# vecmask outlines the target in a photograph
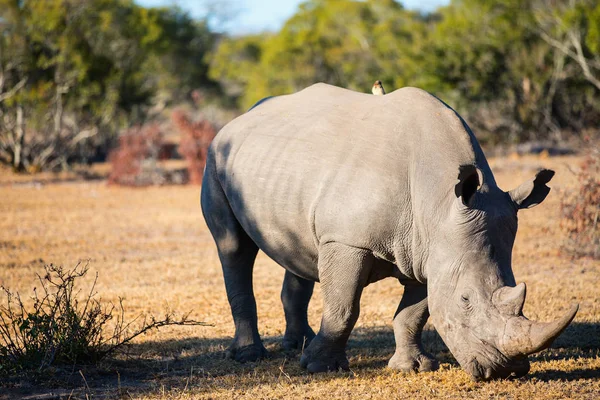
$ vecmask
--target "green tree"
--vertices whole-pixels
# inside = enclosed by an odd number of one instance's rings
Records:
[[[293,92],[320,81],[347,87],[361,91],[369,91],[374,81],[378,78],[391,87],[407,83],[411,74],[415,73],[415,64],[411,59],[415,50],[414,45],[424,33],[425,27],[418,14],[404,10],[400,4],[394,1],[312,0],[300,5],[297,13],[289,19],[278,34],[225,39],[221,43],[212,59],[210,75],[214,78],[226,81],[226,87],[233,88],[233,93],[240,96],[240,104],[245,109],[263,97]]]
[[[166,8],[156,8],[148,10],[160,30],[157,40],[153,44],[148,57],[148,67],[145,72],[146,76],[153,78],[153,85],[159,97],[158,101],[170,104],[177,103],[187,100],[192,91],[199,88],[213,94],[220,94],[220,88],[217,82],[208,76],[208,60],[206,56],[213,48],[217,35],[210,30],[205,20],[194,20],[187,13],[176,7],[168,7]]]
[[[216,49],[208,58],[210,62],[209,73],[209,77],[219,82],[227,95],[235,99],[238,103],[243,104],[244,99],[244,95],[250,82],[255,79],[260,79],[260,69],[259,64],[261,59],[263,48],[263,42],[269,39],[267,34],[259,34],[257,35],[249,35],[235,38],[223,37],[219,40]]]
[[[176,8],[147,9],[136,5],[132,0],[57,0],[35,1],[0,0],[0,19],[4,33],[0,38],[0,113],[4,122],[0,127],[0,160],[12,164],[16,170],[50,168],[107,151],[120,129],[143,120],[161,108],[156,105],[181,100],[195,88],[217,86],[208,77],[204,55],[212,45],[214,36],[203,22],[193,21],[187,14]]]
[[[430,56],[425,64],[425,74],[433,78],[427,88],[438,93],[460,109],[467,118],[485,130],[500,134],[497,139],[517,140],[527,130],[539,126],[543,115],[540,108],[541,100],[547,93],[547,83],[552,75],[552,59],[548,53],[548,48],[531,28],[534,18],[528,10],[529,0],[488,1],[482,0],[454,0],[449,6],[439,10],[439,19],[429,37]]]

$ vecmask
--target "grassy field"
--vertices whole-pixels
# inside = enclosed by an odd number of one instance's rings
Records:
[[[169,327],[149,333],[137,339],[127,352],[98,366],[84,366],[56,371],[57,378],[41,385],[24,382],[0,387],[0,398],[48,395],[103,398],[297,398],[301,399],[348,398],[584,398],[600,398],[600,262],[588,259],[574,260],[559,251],[564,236],[559,225],[561,192],[578,184],[568,167],[578,164],[579,157],[542,158],[531,156],[490,160],[499,185],[507,190],[532,177],[541,165],[558,171],[551,185],[553,190],[543,205],[521,212],[513,265],[517,282],[527,282],[528,296],[524,312],[528,317],[546,322],[563,314],[573,302],[581,305],[575,321],[551,348],[532,357],[531,374],[519,380],[475,383],[461,370],[431,326],[427,325],[424,345],[442,361],[439,372],[407,375],[385,368],[394,350],[391,320],[402,293],[402,287],[391,278],[367,287],[361,301],[361,315],[348,345],[352,372],[310,375],[299,367],[299,356],[283,353],[280,343],[285,327],[279,296],[284,271],[261,253],[254,271],[260,331],[272,358],[253,364],[240,365],[224,358],[224,351],[233,336],[233,326],[215,247],[201,215],[198,187],[155,187],[139,189],[106,186],[103,180],[81,181],[75,176],[22,178],[0,169],[0,284],[23,293],[31,293],[35,276],[46,262],[71,267],[80,259],[90,259],[91,270],[100,272],[97,290],[104,301],[116,301],[122,296],[129,319],[141,313],[160,315],[168,308],[214,325],[209,327]],[[322,306],[318,284],[309,311],[311,326],[318,328]]]

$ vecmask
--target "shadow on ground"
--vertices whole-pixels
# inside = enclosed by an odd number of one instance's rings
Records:
[[[128,394],[159,393],[163,388],[184,390],[187,386],[202,387],[207,392],[234,387],[239,390],[245,390],[257,385],[277,383],[279,379],[293,379],[326,381],[339,378],[341,373],[312,376],[299,367],[299,354],[286,353],[281,346],[281,337],[265,337],[264,341],[271,358],[255,363],[239,364],[225,358],[225,350],[232,338],[193,338],[136,344],[129,346],[126,353],[96,366],[78,366],[54,370],[49,378],[36,381],[15,380],[0,386],[0,399],[16,398],[45,399],[76,398],[92,394],[97,398],[112,398]],[[391,327],[356,328],[349,341],[348,350],[352,371],[344,374],[366,373],[385,368],[395,349],[394,337]],[[551,348],[529,358],[533,362],[571,359],[578,360],[600,357],[600,323],[574,323],[559,337]],[[524,380],[535,378],[542,381],[561,380],[600,379],[600,369],[576,368],[568,371],[547,369],[530,373]],[[427,351],[432,352],[441,362],[459,367],[435,330],[425,330],[423,340]]]

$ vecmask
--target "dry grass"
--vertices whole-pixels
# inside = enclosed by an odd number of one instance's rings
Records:
[[[558,227],[560,191],[577,183],[567,166],[579,162],[577,157],[547,158],[526,157],[491,161],[499,184],[506,190],[533,176],[537,167],[544,166],[556,169],[557,174],[551,185],[554,190],[543,205],[522,212],[514,257],[514,270],[518,281],[527,281],[529,294],[524,313],[534,319],[549,320],[560,315],[574,302],[580,302],[580,311],[575,321],[550,349],[532,357],[532,372],[521,380],[474,384],[457,365],[431,327],[426,333],[426,347],[442,361],[441,370],[434,373],[406,374],[388,370],[385,366],[394,349],[391,321],[403,289],[396,281],[388,279],[368,287],[363,296],[362,313],[349,344],[352,373],[310,375],[299,368],[297,355],[286,356],[279,345],[284,329],[284,316],[278,297],[284,271],[264,256],[259,257],[255,270],[255,280],[261,333],[273,358],[256,364],[240,365],[222,358],[233,333],[233,326],[215,248],[200,212],[198,187],[169,187],[136,189],[111,187],[101,181],[36,184],[14,183],[25,179],[0,171],[0,273],[0,284],[27,293],[32,289],[35,274],[45,262],[71,266],[80,258],[91,258],[91,267],[101,273],[97,287],[102,299],[116,301],[122,295],[130,318],[142,312],[158,314],[167,307],[182,312],[194,310],[191,317],[214,324],[214,327],[170,328],[149,333],[135,342],[128,355],[97,367],[84,367],[81,375],[76,370],[57,381],[52,392],[69,396],[73,387],[77,396],[155,398],[587,398],[600,397],[600,262],[588,259],[572,260],[560,254],[558,248],[564,236]],[[0,389],[0,398],[49,393],[49,389],[20,383],[16,387]],[[322,304],[317,286],[309,312],[311,326],[318,327]]]

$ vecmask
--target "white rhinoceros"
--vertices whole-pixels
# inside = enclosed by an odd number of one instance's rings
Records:
[[[301,347],[307,340],[300,364],[312,372],[349,368],[344,346],[359,315],[360,294],[366,285],[391,276],[406,287],[393,321],[397,349],[388,366],[397,369],[427,371],[438,367],[434,358],[422,350],[421,331],[430,314],[437,331],[461,365],[477,380],[526,374],[529,369],[527,355],[545,348],[571,322],[578,308],[574,306],[562,319],[548,324],[529,321],[522,314],[526,285],[516,285],[511,266],[511,253],[517,229],[517,211],[541,203],[550,190],[546,185],[555,172],[543,169],[530,181],[506,193],[498,187],[481,148],[467,124],[453,109],[423,90],[406,87],[384,96],[373,96],[319,83],[295,94],[267,99],[223,128],[210,146],[201,194],[202,210],[218,249],[235,326],[235,338],[227,354],[241,362],[262,358],[266,353],[258,333],[256,307],[252,282],[253,264],[259,248],[286,269],[282,297],[287,326],[283,340],[286,348]],[[307,309],[315,280],[321,283],[324,305],[321,327],[316,337],[307,320]]]

